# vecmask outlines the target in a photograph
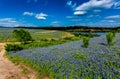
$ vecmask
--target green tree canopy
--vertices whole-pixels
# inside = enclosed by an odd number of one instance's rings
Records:
[[[21,29],[19,30],[14,30],[13,32],[13,36],[20,42],[24,43],[24,44],[28,42],[29,41],[33,41],[32,37],[28,31]]]

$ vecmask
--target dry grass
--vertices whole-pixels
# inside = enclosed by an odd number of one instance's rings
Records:
[[[74,37],[74,34],[72,34],[68,32],[63,32],[61,36],[62,36],[62,38],[70,37]]]

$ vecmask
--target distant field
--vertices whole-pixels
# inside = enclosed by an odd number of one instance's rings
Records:
[[[35,41],[40,41],[41,39],[45,40],[43,39],[49,39],[47,40],[54,39],[58,39],[68,37],[75,36],[71,34],[66,32],[61,31],[47,30],[33,29],[25,29],[29,31]],[[12,31],[15,29],[10,28],[12,29],[8,28],[0,28],[0,42],[16,42],[17,41],[12,35]]]
[[[16,40],[12,37],[12,33],[13,29],[9,29],[5,28],[7,29],[1,28],[0,29],[0,42],[4,42],[11,41],[9,42],[14,41]]]

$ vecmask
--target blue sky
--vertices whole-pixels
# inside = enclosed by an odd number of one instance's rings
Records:
[[[16,26],[62,26],[77,25],[81,25],[94,26],[99,27],[97,26],[106,27],[113,27],[120,26],[120,1],[118,0],[0,0],[0,26],[7,26],[11,27]]]

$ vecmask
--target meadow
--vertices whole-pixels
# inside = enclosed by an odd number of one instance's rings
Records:
[[[87,48],[85,48],[81,47],[82,43],[82,41],[77,41],[53,46],[41,48],[33,48],[28,50],[24,50],[17,52],[10,52],[8,53],[10,56],[14,61],[18,61],[18,60],[26,63],[36,69],[40,72],[44,73],[50,77],[54,79],[120,79],[120,44],[119,40],[120,40],[119,34],[118,33],[115,39],[117,40],[117,44],[111,47],[102,44],[106,44],[106,40],[104,35],[102,36],[91,39],[90,44],[91,45]],[[24,59],[21,60],[21,57],[22,58]],[[32,61],[31,63],[28,61]],[[20,59],[18,59],[19,57]]]
[[[34,47],[44,47],[52,45],[61,44],[67,42],[78,40],[82,39],[78,37],[73,34],[68,32],[58,31],[52,30],[48,30],[34,29],[24,29],[26,30],[30,33],[34,41],[34,42],[27,44],[21,46],[25,48],[23,49],[27,49],[31,47],[31,48]],[[15,37],[14,37],[12,32],[14,32],[12,31],[17,29],[15,28],[0,28],[0,42],[9,42],[7,43],[12,42],[12,43],[16,42],[20,42],[18,40],[17,41]]]
[[[120,37],[120,33],[117,33],[115,38],[116,42],[116,44],[112,46],[108,46],[105,34],[102,35],[98,37],[93,37],[90,39],[90,43],[87,49],[82,46],[83,44],[83,40],[81,39],[85,36],[81,36],[77,37],[76,36],[70,37],[64,37],[64,35],[67,36],[66,32],[57,31],[53,32],[47,32],[43,30],[33,31],[35,30],[29,30],[34,39],[36,39],[37,40],[33,43],[25,45],[27,49],[26,49],[19,51],[15,51],[7,52],[8,57],[15,63],[18,64],[21,62],[22,63],[24,63],[39,72],[39,75],[49,76],[48,77],[51,79],[120,79]],[[52,42],[52,44],[50,44],[44,45],[49,42]],[[39,78],[41,79],[41,77],[39,76]],[[36,46],[31,46],[34,45]]]
[[[35,39],[34,40],[38,41],[46,39],[48,40],[53,39],[57,39],[65,37],[67,37],[67,35],[68,33],[60,31],[56,31],[52,30],[54,31],[49,30],[45,30],[37,29],[39,30],[35,29],[25,29],[30,32],[31,36]],[[15,28],[0,28],[0,42],[16,42],[17,40],[13,37],[12,33],[14,29],[15,31]]]

